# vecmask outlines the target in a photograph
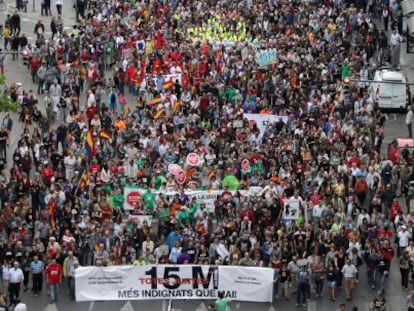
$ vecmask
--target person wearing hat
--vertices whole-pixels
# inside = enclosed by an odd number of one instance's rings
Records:
[[[380,291],[378,291],[376,297],[371,301],[370,306],[370,310],[373,311],[384,311],[386,308],[386,300],[383,296],[382,292]]]

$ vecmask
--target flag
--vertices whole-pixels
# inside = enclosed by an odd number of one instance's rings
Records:
[[[87,152],[90,157],[94,157],[96,152],[95,142],[94,139],[92,129],[92,127],[88,132],[85,138],[85,144],[84,146]]]
[[[90,182],[89,176],[88,175],[86,171],[86,170],[82,173],[79,185],[79,189],[82,191],[83,191],[89,186]]]
[[[162,108],[158,110],[154,113],[153,117],[154,119],[158,119],[163,114],[165,110],[166,109]]]
[[[153,98],[149,104],[150,105],[152,106],[157,105],[162,102],[162,100],[161,96],[157,96]]]
[[[106,130],[102,129],[101,131],[100,129],[99,136],[99,137],[107,139],[111,139],[112,137],[111,133],[110,133]]]
[[[163,83],[163,90],[170,90],[174,85],[175,84],[171,81],[167,81]]]
[[[50,219],[50,224],[53,229],[55,229],[56,224],[55,221],[55,216],[56,202],[52,201],[51,200],[48,204],[49,215]]]
[[[214,177],[215,175],[215,173],[213,169],[210,169],[207,174],[207,177],[210,179]]]
[[[174,102],[173,107],[173,112],[175,113],[179,111],[181,107],[181,102],[182,101],[178,100]]]
[[[125,118],[127,117],[129,113],[129,108],[127,104],[124,108],[123,115],[124,119]]]

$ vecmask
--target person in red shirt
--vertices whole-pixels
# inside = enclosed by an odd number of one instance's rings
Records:
[[[391,246],[390,241],[386,239],[383,244],[383,245],[381,249],[381,255],[383,258],[386,265],[386,271],[389,271],[391,261],[395,255],[395,251],[393,247]]]
[[[402,209],[401,206],[398,201],[398,198],[394,198],[393,202],[390,209],[389,216],[389,217],[393,224],[394,222],[394,221],[396,217]]]
[[[44,167],[42,171],[43,178],[46,185],[50,186],[52,177],[54,176],[54,174],[53,170],[50,166],[48,161],[45,161],[44,163]]]
[[[93,119],[95,115],[99,113],[99,111],[95,104],[92,104],[91,106],[87,108],[86,114],[88,119],[89,125],[92,119]]]
[[[36,76],[37,72],[41,65],[41,60],[39,56],[35,54],[31,57],[29,64],[30,69],[31,71],[31,75],[33,83],[37,82],[36,81]]]
[[[381,242],[382,241],[386,239],[391,239],[393,235],[393,231],[387,226],[383,226],[385,227],[381,229],[379,229],[378,234],[378,238]]]
[[[62,268],[60,264],[56,262],[56,258],[52,258],[50,263],[46,268],[45,273],[46,271],[46,276],[47,282],[49,286],[50,297],[51,303],[55,303],[57,299],[58,291],[60,283],[61,285],[62,279]]]
[[[91,165],[89,167],[89,173],[91,174],[95,174],[100,172],[101,170],[101,169],[97,161],[98,160],[93,160]]]

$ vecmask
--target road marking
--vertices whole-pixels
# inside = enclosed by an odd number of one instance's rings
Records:
[[[208,311],[208,309],[204,302],[202,302],[196,309],[195,311]]]
[[[308,302],[308,311],[316,311],[317,307],[316,309],[316,301],[310,301],[312,302]]]
[[[135,311],[130,301],[129,301],[127,302],[126,302],[124,306],[119,310],[121,311]]]
[[[58,311],[57,307],[55,303],[51,304],[48,304],[43,311]]]
[[[271,305],[268,310],[269,311],[276,311],[276,310],[273,305]]]
[[[89,306],[89,307],[88,311],[92,311],[94,307],[94,301],[92,301]]]

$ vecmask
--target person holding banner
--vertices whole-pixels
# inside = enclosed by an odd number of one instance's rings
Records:
[[[230,307],[229,306],[230,300],[226,298],[224,298],[224,294],[221,292],[218,293],[218,298],[215,302],[215,306],[217,311],[230,311]]]

